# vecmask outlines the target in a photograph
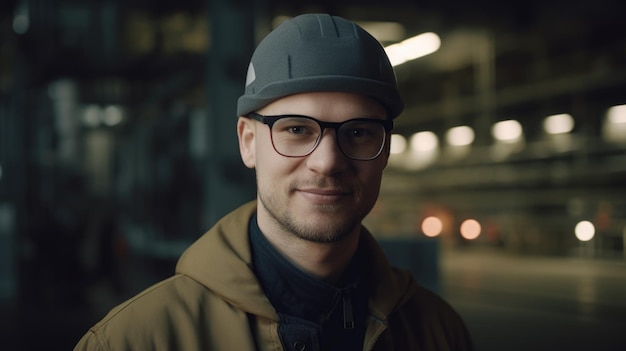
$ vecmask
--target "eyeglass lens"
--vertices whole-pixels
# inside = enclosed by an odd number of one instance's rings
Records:
[[[322,129],[320,125],[316,120],[302,117],[286,117],[276,120],[272,127],[272,140],[276,151],[285,156],[295,157],[304,156],[312,152],[321,139]],[[386,134],[384,126],[375,122],[363,120],[355,120],[342,124],[337,130],[337,140],[340,149],[350,158],[364,160],[372,159],[378,156],[382,150]]]

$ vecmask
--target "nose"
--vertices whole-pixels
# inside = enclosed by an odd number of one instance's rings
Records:
[[[340,149],[338,145],[336,132],[331,129],[325,129],[318,144],[314,151],[308,156],[306,161],[308,168],[317,173],[325,175],[332,175],[343,172],[349,165],[348,159]]]

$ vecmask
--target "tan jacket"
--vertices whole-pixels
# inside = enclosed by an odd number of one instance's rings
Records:
[[[175,276],[154,285],[113,309],[83,336],[74,350],[183,350],[187,351],[204,350],[240,351],[251,350],[283,350],[279,337],[277,314],[263,292],[251,268],[251,257],[248,236],[248,223],[257,206],[252,201],[226,216],[185,251],[178,262]],[[369,302],[370,311],[363,350],[410,350],[471,350],[471,345],[465,326],[457,314],[440,298],[417,285],[408,273],[390,267],[382,252],[371,235],[366,233],[367,246],[374,268],[369,273],[375,286]]]

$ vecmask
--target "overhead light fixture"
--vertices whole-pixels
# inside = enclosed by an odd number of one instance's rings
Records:
[[[616,105],[609,108],[607,112],[605,121],[603,122],[602,129],[603,138],[610,142],[614,142],[622,144],[626,142],[626,105]]]
[[[399,154],[405,151],[407,142],[406,141],[405,137],[399,134],[393,134],[391,135],[390,148],[390,153],[393,154]]]
[[[437,148],[439,143],[436,134],[430,131],[421,131],[423,132],[418,132],[412,135],[410,141],[411,149],[416,152],[426,152],[434,150]]]
[[[446,132],[446,140],[449,145],[454,146],[466,146],[472,144],[475,138],[475,134],[473,129],[468,126],[458,126],[450,129]]]
[[[622,124],[626,124],[626,105],[618,105],[612,107],[608,110],[607,115],[609,123],[614,124],[612,125]]]
[[[359,21],[358,24],[364,29],[368,32],[380,42],[396,42],[400,40],[405,37],[405,29],[403,25],[399,23],[395,22],[371,21]]]
[[[575,229],[575,235],[578,240],[583,242],[588,241],[590,241],[595,235],[595,227],[593,223],[585,220],[586,221],[581,221],[576,224]]]
[[[392,65],[396,66],[406,62],[412,60],[422,57],[437,51],[441,45],[441,41],[438,35],[432,32],[427,32],[407,39],[399,43],[394,44],[384,47]]]
[[[502,142],[507,143],[513,143],[518,141],[522,139],[523,131],[521,124],[515,120],[506,120],[495,123],[492,127],[492,134],[495,139]]]
[[[543,125],[544,130],[549,134],[563,134],[568,133],[572,131],[574,127],[574,121],[573,117],[569,114],[557,114],[545,118]]]

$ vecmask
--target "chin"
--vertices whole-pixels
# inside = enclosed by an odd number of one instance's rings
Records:
[[[311,217],[305,222],[300,224],[295,234],[301,238],[310,241],[324,243],[332,243],[341,241],[351,235],[360,224],[360,220],[356,221],[347,221],[346,218],[355,218],[354,215],[344,214],[334,212],[331,216]]]
[[[298,237],[304,240],[317,243],[328,244],[339,242],[350,236],[351,232],[347,232],[342,229],[335,229],[327,231],[321,232],[319,227],[315,227],[314,231],[302,231],[295,233]]]

